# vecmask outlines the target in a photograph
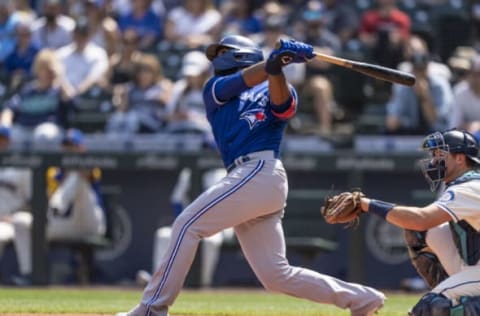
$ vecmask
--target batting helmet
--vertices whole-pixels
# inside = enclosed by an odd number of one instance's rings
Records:
[[[465,131],[454,129],[453,129],[442,132],[436,132],[429,135],[425,138],[422,147],[434,155],[435,159],[430,158],[421,160],[422,164],[421,166],[425,177],[430,184],[432,191],[436,189],[445,176],[446,167],[445,162],[448,153],[458,153],[465,154],[468,159],[474,164],[480,164],[479,151],[479,145],[475,137],[471,134]]]
[[[223,38],[219,43],[211,44],[207,47],[205,53],[208,59],[213,63],[215,74],[220,75],[224,75],[236,72],[240,69],[248,67],[261,61],[264,59],[262,50],[251,40],[247,37],[236,35],[231,35]],[[229,50],[218,56],[217,55],[218,50],[222,48],[226,48]]]

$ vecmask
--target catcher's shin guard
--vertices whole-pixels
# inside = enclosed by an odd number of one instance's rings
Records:
[[[436,255],[430,251],[426,243],[426,231],[421,232],[409,230],[404,230],[404,236],[411,261],[413,265],[421,277],[423,278],[430,288],[433,288],[449,276],[448,275],[439,261]]]
[[[408,315],[411,316],[450,316],[452,309],[452,305],[450,300],[441,294],[433,293],[429,292],[423,296],[417,304],[411,310]]]

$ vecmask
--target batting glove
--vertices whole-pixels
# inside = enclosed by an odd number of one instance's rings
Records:
[[[313,46],[300,42],[293,40],[285,40],[281,39],[280,42],[280,46],[271,52],[270,56],[267,60],[265,68],[266,72],[272,75],[278,75],[281,71],[283,66],[287,65],[291,63],[303,63],[314,57],[315,55],[313,52]]]

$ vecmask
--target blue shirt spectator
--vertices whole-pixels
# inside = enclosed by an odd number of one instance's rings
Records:
[[[19,70],[23,71],[28,74],[31,72],[31,68],[35,57],[39,50],[34,45],[30,45],[23,51],[19,50],[17,45],[14,50],[5,60],[5,67],[8,73],[11,73],[15,71]]]
[[[8,55],[13,51],[15,44],[15,40],[14,36],[16,23],[19,22],[12,13],[11,7],[10,3],[6,1],[2,1],[0,4],[0,61],[3,62]]]
[[[32,43],[31,38],[31,33],[30,28],[27,24],[19,23],[16,28],[16,40],[17,42],[13,51],[13,52],[8,55],[5,60],[5,68],[10,75],[15,72],[20,72],[24,75],[29,75],[31,72],[31,70],[34,59],[38,52],[38,48]]]
[[[387,111],[386,126],[388,132],[396,134],[423,134],[437,130],[445,130],[448,126],[448,121],[453,102],[453,93],[450,84],[447,79],[441,76],[432,76],[428,74],[426,67],[427,57],[419,57],[413,58],[414,71],[413,72],[417,79],[415,86],[413,87],[394,85],[392,97],[390,101],[387,105]]]
[[[123,32],[128,29],[134,29],[141,38],[140,44],[140,48],[149,48],[156,40],[160,39],[163,34],[163,24],[161,18],[156,14],[155,14],[146,0],[137,0],[132,5],[132,10],[128,13],[119,17],[118,22],[120,29]]]
[[[256,5],[254,0],[250,0],[238,1],[230,0],[222,4],[221,12],[224,18],[223,25],[223,35],[232,34],[240,34],[248,36],[248,35],[258,33],[263,31],[262,21],[255,13]]]

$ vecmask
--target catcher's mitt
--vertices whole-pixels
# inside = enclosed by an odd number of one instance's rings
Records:
[[[337,195],[330,197],[326,197],[324,204],[321,209],[321,213],[327,223],[332,224],[342,223],[346,223],[348,227],[358,224],[359,217],[362,213],[361,204],[361,197],[366,196],[360,191],[355,191],[351,192],[343,192]]]

